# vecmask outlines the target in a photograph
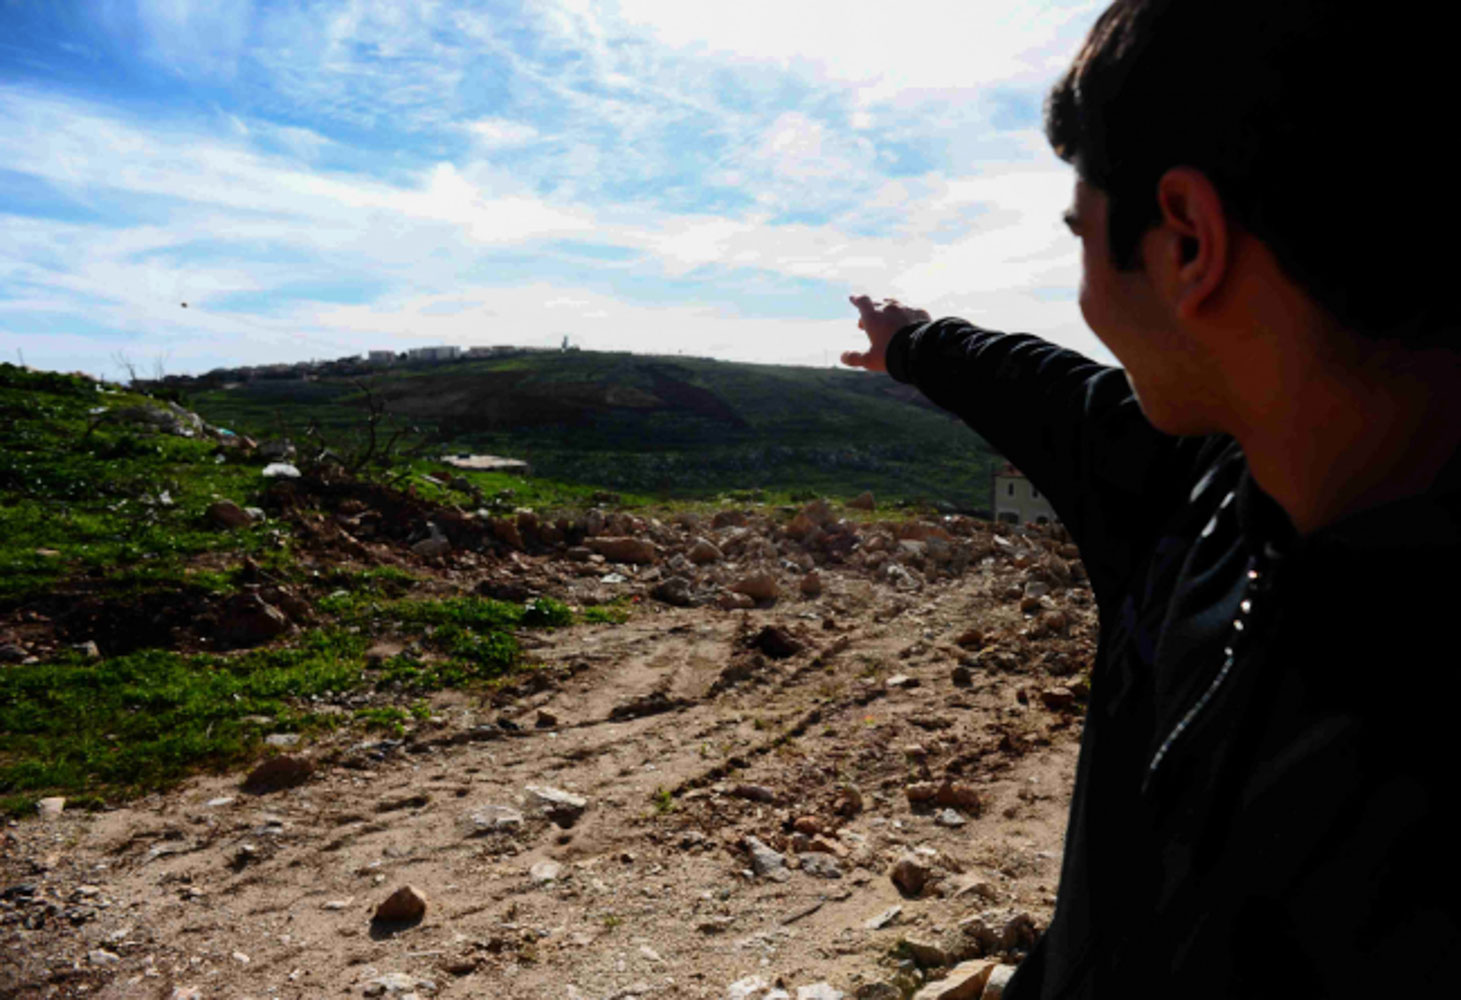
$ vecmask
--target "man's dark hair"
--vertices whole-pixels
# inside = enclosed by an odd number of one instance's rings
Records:
[[[1156,196],[1158,179],[1170,168],[1184,166],[1201,170],[1214,184],[1229,219],[1265,243],[1288,275],[1343,326],[1363,335],[1417,346],[1460,345],[1461,281],[1453,248],[1461,237],[1461,196],[1445,143],[1454,119],[1458,58],[1442,20],[1424,7],[1315,0],[1117,0],[1100,16],[1072,65],[1046,98],[1045,131],[1058,156],[1079,166],[1083,179],[1108,195],[1110,251],[1119,270],[1139,267],[1139,238],[1161,218]]]

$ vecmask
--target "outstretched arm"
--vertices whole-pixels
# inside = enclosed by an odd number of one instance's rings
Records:
[[[844,353],[843,363],[881,372],[918,387],[929,399],[957,415],[1027,476],[1048,499],[1078,546],[1098,597],[1117,593],[1144,561],[1163,523],[1185,503],[1202,465],[1202,452],[1226,444],[1226,439],[1172,437],[1155,429],[1143,415],[1123,372],[1033,336],[985,330],[954,317],[929,322],[927,313],[888,299],[877,305],[864,295],[852,298],[869,341],[868,351]]]

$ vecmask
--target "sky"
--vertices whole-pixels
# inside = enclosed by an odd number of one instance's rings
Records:
[[[329,358],[431,345],[559,345],[783,364],[835,366],[842,350],[865,348],[848,295],[886,296],[995,329],[1034,333],[1110,364],[1116,361],[1085,327],[1078,308],[1079,244],[1059,220],[1071,197],[1074,172],[1051,153],[1041,130],[1042,101],[1105,4],[1104,0],[821,1],[817,0],[545,0],[527,3],[189,0],[0,0],[0,360],[106,376],[196,373],[222,366]]]

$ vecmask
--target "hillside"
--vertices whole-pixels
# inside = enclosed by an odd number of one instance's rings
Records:
[[[883,376],[851,371],[731,363],[707,359],[590,352],[528,354],[379,371],[365,378],[259,380],[219,388],[200,383],[186,401],[207,419],[259,437],[299,436],[313,424],[328,445],[360,437],[370,388],[397,426],[416,426],[433,449],[507,454],[528,459],[537,475],[676,497],[706,496],[734,489],[850,493],[872,490],[879,498],[927,501],[978,512],[988,508],[993,454],[965,425],[923,401],[918,393]]]
[[[1016,526],[924,510],[853,507],[836,495],[793,505],[722,498],[664,503],[580,485],[448,468],[427,460],[353,472],[303,446],[288,469],[183,407],[120,387],[0,365],[0,414],[12,433],[0,458],[0,804],[14,819],[0,831],[0,997],[430,997],[877,1000],[964,996],[990,1000],[1050,917],[1096,635],[1096,611],[1076,549],[1059,526]]]

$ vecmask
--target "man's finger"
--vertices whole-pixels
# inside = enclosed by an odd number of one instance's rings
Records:
[[[841,358],[842,363],[849,366],[860,367],[863,365],[865,356],[857,352],[848,351],[842,353]]]
[[[859,311],[863,320],[875,314],[876,307],[868,295],[850,296],[850,301]]]

